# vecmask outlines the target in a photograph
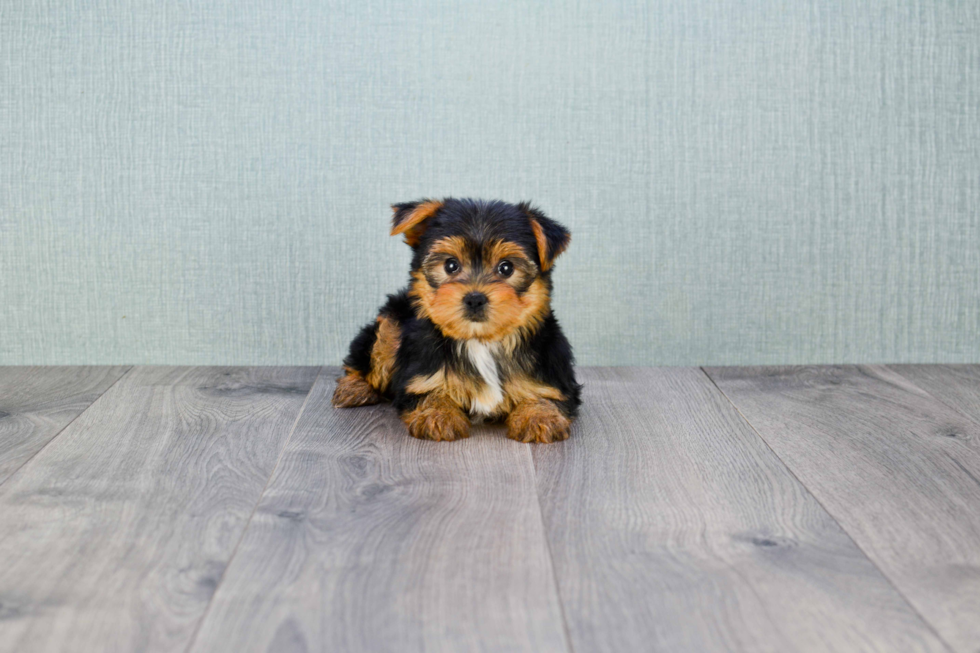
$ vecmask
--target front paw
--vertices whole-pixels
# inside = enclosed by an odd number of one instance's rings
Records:
[[[469,420],[459,407],[446,398],[430,395],[422,400],[416,408],[404,414],[402,418],[408,428],[410,435],[416,438],[440,441],[449,441],[468,437],[470,424]]]
[[[522,442],[550,443],[568,439],[570,432],[571,422],[558,408],[551,400],[529,400],[518,405],[507,418],[507,437]]]

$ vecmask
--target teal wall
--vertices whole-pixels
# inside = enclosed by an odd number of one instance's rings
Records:
[[[387,234],[390,202],[445,195],[532,200],[572,229],[574,242],[556,270],[556,310],[584,364],[718,364],[886,361],[978,362],[980,351],[980,2],[699,0],[632,2],[269,1],[5,2],[0,6],[0,363],[337,363],[355,330],[406,277],[409,250]]]

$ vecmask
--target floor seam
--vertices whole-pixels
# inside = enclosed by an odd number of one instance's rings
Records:
[[[534,493],[538,510],[539,522],[541,526],[545,547],[549,560],[553,585],[558,604],[567,652],[574,653],[574,647],[572,643],[568,621],[556,571],[554,557],[548,532],[545,522],[538,482],[538,474],[531,445],[526,445],[526,449],[529,460],[534,482]]]
[[[43,451],[63,434],[66,430],[86,413],[101,399],[124,378],[128,376],[137,366],[133,365],[128,367],[125,371],[79,413],[66,424],[36,451],[6,477],[0,481],[0,488],[21,471]]]
[[[298,425],[300,420],[303,415],[319,379],[322,374],[324,367],[320,366],[307,394],[300,408],[274,465],[264,486],[258,497],[239,537],[231,553],[205,609],[202,614],[184,651],[189,652],[192,648],[208,616],[227,574],[250,527],[252,521],[272,481]]]
[[[946,407],[980,428],[980,416],[975,417],[956,406],[948,403],[934,393],[923,387],[913,379],[903,374],[893,366],[887,364],[882,366],[896,374],[909,383],[920,390],[938,403]]]
[[[905,593],[900,590],[893,580],[863,548],[837,518],[819,498],[797,475],[794,471],[773,448],[762,434],[742,412],[732,399],[717,383],[703,366],[699,368],[717,390],[722,394],[739,416],[756,434],[766,447],[776,458],[787,471],[814,500],[828,516],[837,524],[841,531],[879,572],[885,580],[905,602],[913,613],[917,615],[926,627],[936,636],[938,641],[951,653],[955,653],[956,649],[938,632],[933,624],[922,614]]]

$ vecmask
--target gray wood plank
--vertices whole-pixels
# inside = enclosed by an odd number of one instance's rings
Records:
[[[0,367],[0,484],[49,442],[65,427],[101,395],[127,371],[128,367],[89,367]]]
[[[959,651],[975,653],[980,639],[980,431],[978,425],[884,366],[780,368],[716,368],[707,371],[765,440],[944,639]]]
[[[270,475],[317,372],[315,368],[136,368],[109,390],[0,489],[0,651],[177,651],[187,646]]]
[[[980,365],[889,365],[888,367],[905,377],[940,401],[954,408],[980,424]]]
[[[192,650],[277,651],[566,651],[561,616],[540,518],[529,447],[506,439],[500,429],[476,428],[471,438],[455,443],[424,442],[411,438],[389,405],[335,410],[330,404],[336,374],[323,373],[315,386],[306,409],[207,615]]]
[[[946,650],[939,638],[744,421],[700,369],[583,369],[584,410],[567,443],[533,448],[543,513],[573,650],[578,651],[877,651]]]

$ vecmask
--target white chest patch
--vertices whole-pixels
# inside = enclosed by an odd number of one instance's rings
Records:
[[[494,414],[496,407],[503,401],[503,396],[496,358],[500,351],[499,343],[485,343],[476,339],[470,339],[465,344],[467,356],[484,381],[484,387],[480,393],[472,399],[470,411],[472,415],[488,416]]]

